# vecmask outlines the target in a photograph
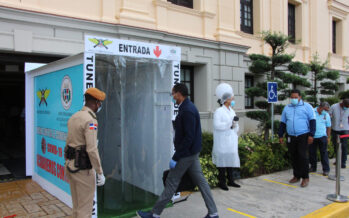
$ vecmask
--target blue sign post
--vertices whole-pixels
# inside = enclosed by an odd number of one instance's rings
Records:
[[[275,82],[270,82],[266,83],[268,84],[267,95],[268,93],[268,103],[276,103],[278,101],[277,88],[277,83]]]
[[[268,103],[271,103],[271,137],[273,141],[274,131],[274,104],[272,103],[276,103],[278,101],[277,88],[277,83],[275,82],[268,82],[267,85],[267,93]]]

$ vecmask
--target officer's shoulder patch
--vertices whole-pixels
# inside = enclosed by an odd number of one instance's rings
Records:
[[[89,123],[89,129],[92,130],[97,130],[98,124],[94,123]]]

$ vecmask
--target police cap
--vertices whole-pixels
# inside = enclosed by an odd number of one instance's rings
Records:
[[[100,101],[104,101],[104,100],[106,96],[106,94],[102,91],[98,90],[100,89],[94,88],[90,88],[86,90],[85,94],[87,94]]]

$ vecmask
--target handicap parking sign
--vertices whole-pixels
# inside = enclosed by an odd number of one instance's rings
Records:
[[[278,101],[277,90],[277,83],[275,82],[268,82],[267,85],[268,85],[267,87],[268,103],[274,103]]]

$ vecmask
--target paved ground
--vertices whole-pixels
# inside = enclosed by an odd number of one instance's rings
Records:
[[[333,203],[326,199],[327,194],[331,194],[335,192],[335,182],[321,175],[321,172],[311,174],[309,187],[303,188],[299,187],[300,183],[292,184],[288,184],[288,180],[292,177],[292,171],[288,170],[280,172],[253,178],[245,179],[238,181],[242,186],[241,188],[232,188],[228,191],[224,191],[217,188],[212,190],[219,212],[220,218],[231,217],[241,218],[246,217],[275,217],[290,218],[306,216],[309,217],[325,217],[320,213],[315,216],[309,216],[309,214],[322,208],[330,206],[329,213],[339,208],[347,208],[347,212],[337,217],[349,217],[349,203]],[[71,213],[71,209],[41,188],[38,184],[29,179],[4,183],[0,183],[0,218],[25,217],[70,217]],[[162,217],[169,218],[189,218],[204,217],[207,211],[201,196],[199,192],[191,194],[187,201],[182,202],[164,210]],[[349,193],[349,168],[342,170],[342,174],[346,180],[341,183],[341,193],[348,197]],[[332,172],[334,172],[334,168],[331,164]],[[320,165],[317,169],[321,169]]]
[[[51,195],[41,188],[38,184],[29,179],[16,181],[4,183],[0,183],[0,218],[8,217],[6,218],[19,217],[34,217],[32,218],[41,217],[51,218],[62,217],[71,217],[71,209],[67,206]]]
[[[224,191],[216,188],[212,191],[217,205],[220,217],[234,217],[238,218],[249,217],[257,217],[264,218],[269,217],[292,218],[305,216],[317,210],[333,203],[326,199],[327,194],[331,194],[335,193],[335,181],[330,180],[326,177],[322,176],[321,171],[321,167],[319,164],[318,169],[318,173],[312,173],[310,176],[310,183],[308,187],[304,188],[300,188],[300,183],[292,184],[287,183],[292,176],[292,170],[289,170],[253,178],[244,179],[237,182],[243,186],[240,188],[232,188],[228,191]],[[188,200],[174,205],[173,207],[165,209],[161,217],[172,218],[204,217],[207,212],[205,205],[200,193],[193,193]],[[349,168],[342,170],[342,174],[347,179],[341,185],[341,191],[345,196],[349,196]],[[336,203],[349,210],[349,203]],[[331,164],[331,175],[335,170]],[[349,212],[345,215],[339,217],[349,217]],[[324,217],[322,214],[314,217]]]

